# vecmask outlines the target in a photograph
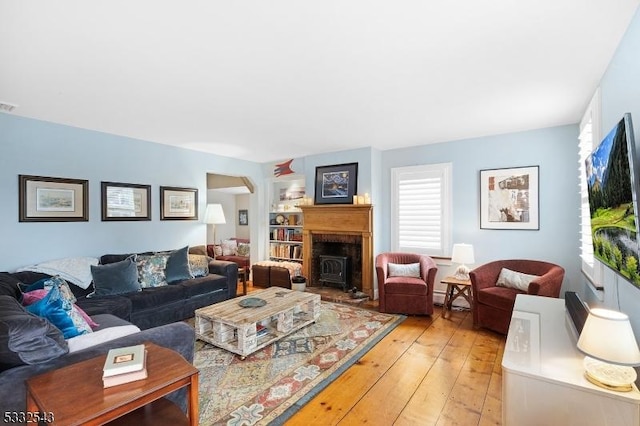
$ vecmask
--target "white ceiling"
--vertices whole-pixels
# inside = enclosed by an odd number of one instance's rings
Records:
[[[321,0],[198,0],[194,1],[136,0],[87,1],[83,0],[0,0],[0,101],[19,105],[12,114],[260,162],[272,161],[332,151],[371,146],[381,150],[574,123],[578,122],[640,0]]]

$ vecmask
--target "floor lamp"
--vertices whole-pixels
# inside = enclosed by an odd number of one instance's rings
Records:
[[[205,211],[204,222],[207,224],[211,224],[213,229],[213,242],[215,246],[215,224],[225,224],[226,222],[223,210],[221,204],[208,204]]]

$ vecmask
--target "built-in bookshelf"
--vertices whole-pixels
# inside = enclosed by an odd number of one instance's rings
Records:
[[[297,261],[302,262],[302,225],[303,217],[301,211],[274,211],[269,214],[270,220],[269,233],[269,255],[271,260],[278,260]]]
[[[304,177],[292,175],[272,180],[270,187],[271,202],[269,216],[269,240],[268,255],[270,260],[283,261],[293,261],[302,263],[303,257],[303,215],[300,205],[305,195]]]

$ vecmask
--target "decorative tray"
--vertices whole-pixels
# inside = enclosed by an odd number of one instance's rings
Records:
[[[239,306],[244,307],[261,307],[266,305],[267,304],[266,300],[260,298],[254,297],[249,297],[238,302]]]

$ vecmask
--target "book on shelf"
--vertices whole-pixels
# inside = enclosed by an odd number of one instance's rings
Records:
[[[267,334],[268,334],[269,330],[266,326],[261,324],[257,324],[256,327],[256,335],[259,337],[263,336]]]
[[[103,369],[103,378],[113,376],[141,371],[145,368],[145,361],[146,353],[144,344],[110,349],[108,352]]]

